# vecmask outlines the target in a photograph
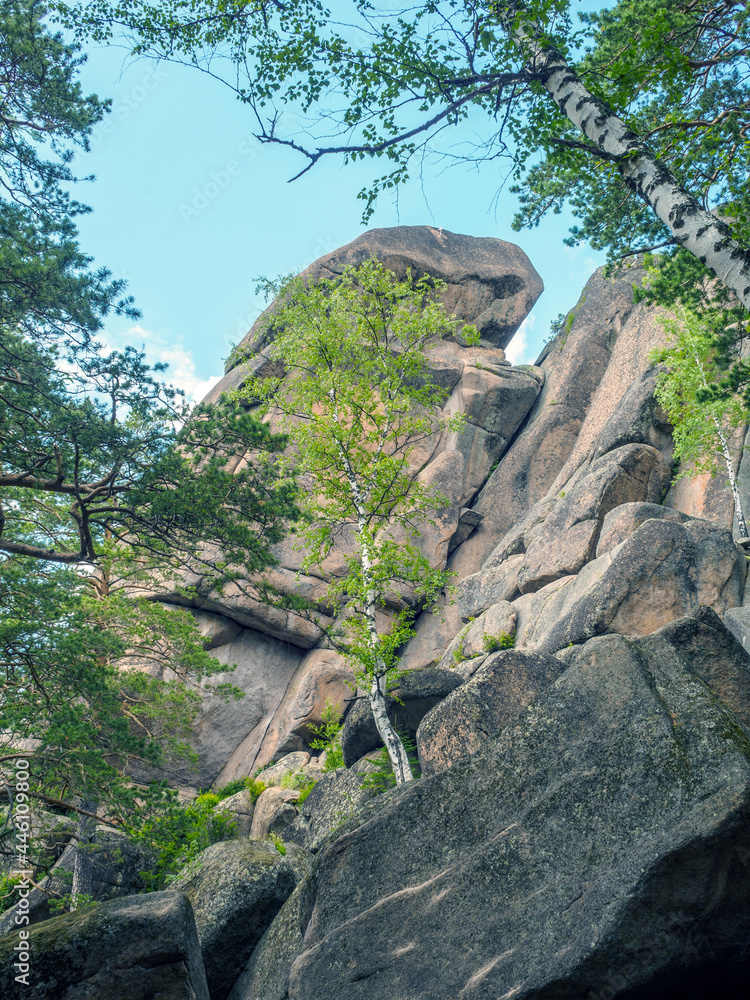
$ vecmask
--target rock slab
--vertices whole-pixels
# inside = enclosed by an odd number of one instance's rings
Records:
[[[209,1000],[195,921],[189,900],[181,892],[165,891],[110,901],[77,913],[66,914],[46,921],[29,929],[29,963],[28,984],[16,982],[12,963],[17,960],[18,931],[0,938],[0,999],[13,1000],[23,997],[29,1000],[156,1000]]]
[[[261,841],[243,840],[216,843],[202,852],[173,882],[173,886],[185,894],[192,903],[211,1000],[225,1000],[261,937],[302,876],[309,871],[308,853],[293,845],[283,857],[273,844]]]
[[[616,635],[595,638],[571,653],[571,664],[557,682],[496,738],[442,774],[392,792],[376,814],[323,849],[316,864],[308,902],[298,910],[300,952],[289,968],[288,1000],[498,1000],[579,1000],[583,997],[675,998],[689,994],[701,1000],[717,995],[738,1000],[750,989],[750,741],[748,734],[667,638],[659,634],[632,641]],[[263,968],[256,964],[255,977],[266,975],[274,952],[270,948]],[[250,981],[242,998],[258,997]]]

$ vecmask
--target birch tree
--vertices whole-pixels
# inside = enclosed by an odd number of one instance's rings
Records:
[[[680,475],[691,476],[704,472],[715,474],[724,466],[732,495],[735,515],[740,536],[748,538],[748,530],[729,445],[731,435],[746,423],[750,416],[747,409],[736,396],[727,397],[715,390],[722,374],[716,367],[716,353],[711,334],[695,313],[682,307],[675,318],[663,321],[671,340],[666,349],[653,355],[653,360],[664,365],[657,377],[656,397],[667,413],[674,428],[674,455],[691,467]]]
[[[368,0],[337,3],[334,14],[317,0],[235,5],[202,0],[151,3],[146,0],[87,0],[73,5],[69,23],[103,41],[124,32],[135,51],[191,64],[222,80],[249,109],[259,141],[284,145],[300,156],[299,176],[327,157],[378,160],[388,167],[360,192],[368,219],[378,194],[408,180],[432,156],[443,164],[493,164],[500,186],[514,179],[522,199],[516,225],[532,225],[567,202],[581,222],[570,237],[606,247],[613,259],[656,247],[693,258],[696,282],[710,269],[747,308],[750,304],[750,244],[748,160],[750,22],[746,4],[735,0],[621,0],[612,7],[575,17],[578,5],[570,0],[437,0],[380,9]]]
[[[440,410],[447,394],[431,379],[427,355],[432,344],[455,331],[455,322],[436,298],[442,283],[427,278],[400,281],[380,263],[369,261],[358,269],[346,268],[340,280],[322,280],[307,286],[297,277],[276,288],[282,307],[270,318],[271,356],[282,361],[287,371],[283,377],[250,380],[241,393],[288,434],[292,443],[291,459],[307,488],[305,526],[299,530],[303,569],[330,577],[325,602],[338,616],[338,627],[327,634],[350,661],[361,686],[366,689],[378,731],[387,749],[398,784],[412,779],[407,753],[386,712],[386,691],[398,668],[398,649],[413,633],[411,626],[416,610],[431,604],[445,585],[448,574],[432,565],[419,548],[419,531],[448,500],[421,482],[409,460],[416,446],[445,427],[458,428],[461,419],[445,420]],[[334,545],[346,564],[326,573],[324,564]]]

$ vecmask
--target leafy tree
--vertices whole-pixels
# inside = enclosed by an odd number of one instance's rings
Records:
[[[458,427],[458,418],[446,424],[438,413],[447,394],[430,377],[427,352],[438,337],[452,333],[456,324],[435,297],[442,285],[425,276],[416,282],[399,280],[380,263],[370,261],[358,269],[346,268],[340,280],[321,280],[309,286],[296,277],[275,288],[281,304],[270,320],[270,355],[284,362],[285,376],[251,379],[241,393],[281,424],[290,437],[294,464],[310,490],[302,502],[307,516],[300,529],[304,570],[322,564],[335,543],[345,562],[328,585],[325,604],[339,612],[340,627],[328,636],[347,655],[368,695],[375,721],[399,782],[412,779],[408,756],[386,713],[385,690],[398,668],[398,650],[411,635],[415,606],[430,605],[447,581],[447,573],[432,566],[417,545],[419,530],[447,500],[416,478],[408,460],[416,444],[445,426]],[[378,613],[387,606],[396,613],[391,627],[384,631]]]
[[[152,812],[172,799],[163,787],[136,788],[123,776],[130,762],[167,763],[175,754],[189,752],[186,737],[199,700],[197,684],[216,670],[188,613],[124,597],[124,588],[160,589],[153,577],[198,572],[206,586],[219,586],[233,575],[248,576],[274,561],[271,548],[296,514],[294,485],[275,460],[285,442],[236,404],[202,407],[190,415],[180,395],[161,381],[161,366],[151,369],[137,349],[105,352],[95,338],[110,311],[137,316],[120,283],[104,269],[95,270],[79,246],[74,217],[89,210],[70,196],[74,148],[87,148],[91,130],[107,109],[107,102],[83,95],[77,78],[79,51],[47,28],[48,6],[35,0],[9,0],[0,6],[0,684],[0,765],[5,771],[19,753],[32,759],[32,795],[58,807],[78,810],[80,839],[87,841],[97,818],[137,834]],[[84,852],[78,852],[75,894],[85,893]],[[238,473],[227,464],[240,453],[247,459]],[[210,546],[219,545],[226,561],[218,564]],[[129,668],[146,660],[152,672]],[[185,583],[182,597],[187,603],[194,595]]]
[[[668,348],[653,355],[653,360],[663,365],[657,378],[656,397],[667,413],[674,429],[674,456],[690,464],[690,469],[680,475],[693,475],[703,472],[716,473],[722,461],[726,470],[733,499],[735,515],[741,537],[749,536],[728,442],[732,433],[746,424],[750,415],[747,409],[737,397],[727,399],[714,390],[719,376],[716,365],[716,350],[710,331],[696,314],[682,306],[675,317],[663,322],[671,337]]]
[[[406,180],[413,165],[432,150],[452,161],[493,160],[505,165],[505,176],[524,181],[519,225],[532,225],[567,200],[584,224],[573,231],[573,240],[588,239],[617,257],[665,244],[693,255],[697,277],[713,271],[747,308],[750,304],[750,221],[748,217],[747,159],[749,22],[746,4],[731,0],[620,0],[613,9],[583,16],[583,30],[573,30],[571,0],[427,0],[421,5],[381,10],[367,0],[355,0],[334,15],[318,0],[242,4],[173,0],[169,2],[92,0],[74,4],[71,22],[102,40],[125,31],[135,51],[181,60],[220,76],[219,55],[232,67],[222,79],[252,111],[261,141],[284,144],[301,154],[304,173],[325,156],[338,155],[348,161],[368,157],[389,161],[389,170],[361,193],[368,218],[378,192]],[[464,124],[483,128],[484,139],[472,145],[462,133],[447,153],[441,146],[444,130]],[[711,212],[723,206],[723,220]],[[305,119],[300,131],[295,112]]]

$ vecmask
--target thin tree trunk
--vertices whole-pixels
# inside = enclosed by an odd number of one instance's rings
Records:
[[[368,692],[370,704],[377,730],[388,752],[397,785],[414,779],[407,753],[399,736],[388,717],[385,696],[385,686],[387,674],[387,667],[378,654],[378,638],[376,614],[376,595],[372,584],[372,561],[367,533],[365,502],[353,469],[343,448],[339,444],[339,452],[343,468],[348,482],[357,516],[357,534],[362,562],[362,577],[365,588],[364,614],[372,649],[376,654],[376,663]],[[338,422],[338,415],[333,397],[335,418]]]
[[[740,495],[725,433],[718,418],[714,415],[713,419],[720,444],[720,448],[727,469],[733,500],[735,516],[737,520],[740,537],[748,537],[748,531]],[[699,372],[702,384],[705,389],[709,388],[703,365],[698,355],[692,354]]]
[[[71,909],[76,910],[80,896],[92,897],[93,893],[93,863],[90,851],[90,845],[94,842],[96,834],[96,820],[94,816],[80,815],[76,829],[75,854],[71,895],[72,901]],[[94,800],[83,800],[80,807],[88,813],[95,813],[97,804]]]
[[[538,41],[535,21],[522,16],[519,23],[513,24],[517,4],[510,4],[507,12],[501,16],[510,37],[528,58],[530,67],[561,111],[607,158],[614,161],[623,180],[649,207],[668,228],[677,242],[714,271],[721,281],[735,293],[746,308],[750,309],[750,252],[730,235],[728,226],[702,207],[694,197],[683,189],[667,167],[652,154],[643,142],[612,110],[606,103],[591,93],[556,49]]]
[[[748,531],[738,487],[733,465],[727,443],[726,437],[720,423],[717,418],[714,418],[722,453],[728,473],[734,505],[734,509],[737,520],[739,535],[744,538],[748,537]]]

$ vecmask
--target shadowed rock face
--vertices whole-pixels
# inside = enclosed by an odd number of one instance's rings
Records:
[[[738,999],[750,984],[750,838],[750,740],[747,732],[690,664],[689,645],[698,632],[703,647],[722,626],[716,617],[708,624],[688,621],[644,639],[596,638],[573,651],[568,667],[556,683],[470,757],[434,777],[389,793],[378,810],[322,851],[304,891],[291,903],[299,933],[281,942],[270,937],[231,1000],[260,997],[254,986],[274,976],[287,984],[289,1000],[445,1000],[508,997],[571,1000],[592,996],[647,998],[660,988],[676,1000],[676,985],[722,972],[724,981],[735,985],[720,995]],[[727,654],[748,658],[730,636],[719,635],[711,648],[725,669],[717,671],[741,699],[736,676],[748,663],[727,661]]]
[[[26,983],[15,983],[13,964],[17,959],[14,947],[19,942],[19,931],[0,938],[0,997],[5,1000],[27,997],[31,1000],[114,1000],[121,997],[130,1000],[209,1000],[195,921],[189,900],[181,892],[164,891],[105,902],[90,909],[53,918],[29,929],[29,975]]]

